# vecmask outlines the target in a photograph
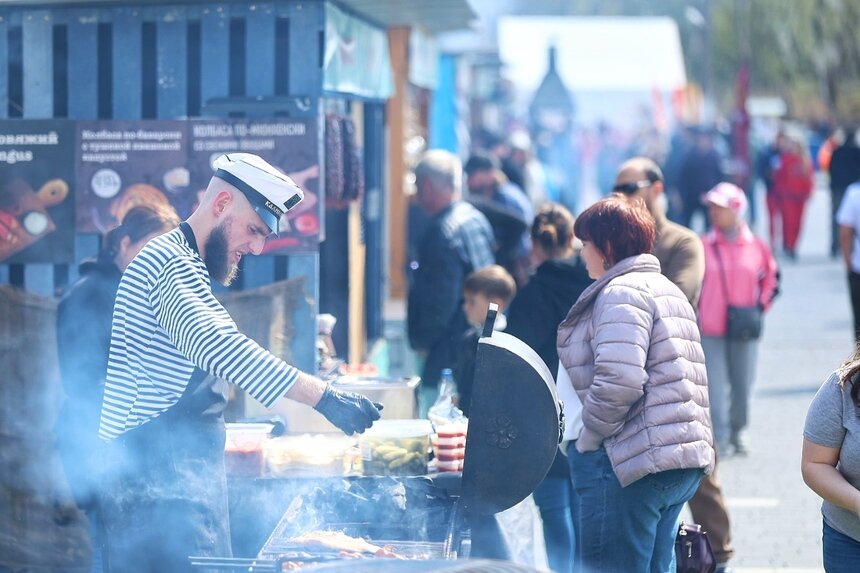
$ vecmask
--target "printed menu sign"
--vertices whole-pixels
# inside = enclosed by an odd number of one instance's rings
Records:
[[[0,123],[0,260],[4,263],[68,263],[74,260],[75,210],[72,189],[74,182],[74,122],[58,120],[5,120]]]
[[[243,152],[259,155],[292,178],[305,191],[305,199],[281,219],[281,236],[269,240],[264,252],[315,250],[322,236],[322,204],[319,200],[319,164],[317,122],[314,118],[273,120],[130,121],[77,121],[77,231],[103,233],[116,225],[130,208],[143,204],[171,205],[183,220],[194,211],[213,174],[212,163],[221,154]]]
[[[213,173],[212,164],[216,158],[225,153],[252,153],[258,155],[289,176],[304,192],[304,200],[280,219],[281,233],[267,242],[264,252],[315,250],[321,238],[322,203],[319,199],[319,164],[317,122],[312,119],[194,121],[190,122],[189,133],[190,158],[187,165],[190,172],[191,188],[203,191]]]
[[[187,160],[187,121],[78,121],[77,126],[77,228],[79,232],[94,232],[103,233],[115,226],[129,209],[138,205],[157,205],[172,206],[182,219],[192,212],[196,202],[196,190],[191,188]]]

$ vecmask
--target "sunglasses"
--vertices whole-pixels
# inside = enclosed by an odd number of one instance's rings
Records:
[[[612,189],[613,192],[619,192],[625,194],[632,194],[643,188],[649,187],[654,184],[648,179],[634,182],[620,184],[616,184]]]

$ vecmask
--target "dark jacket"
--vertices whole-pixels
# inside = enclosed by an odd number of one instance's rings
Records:
[[[689,205],[700,205],[701,197],[723,179],[719,155],[715,149],[703,150],[695,147],[690,150],[681,163],[678,182],[678,187],[681,195]]]
[[[843,193],[848,186],[860,180],[860,147],[852,143],[846,143],[837,148],[832,154],[829,168],[830,182],[831,190],[838,193]]]
[[[424,234],[419,248],[408,299],[407,319],[409,340],[413,349],[427,353],[422,374],[422,383],[435,387],[442,369],[454,367],[455,355],[454,348],[468,327],[462,308],[462,287],[465,277],[472,272],[494,263],[494,241],[493,232],[487,219],[471,205],[459,200],[432,219]]]
[[[474,372],[476,364],[477,347],[482,330],[471,326],[462,336],[456,350],[456,361],[453,373],[457,386],[457,392],[459,397],[458,408],[469,418],[472,393],[474,382]]]
[[[508,311],[506,332],[520,339],[536,351],[546,364],[554,376],[557,374],[558,358],[556,346],[557,328],[582,292],[592,282],[580,257],[576,256],[572,259],[547,261],[540,265],[526,286],[518,292],[511,303]]]
[[[59,304],[57,318],[57,345],[61,379],[66,398],[57,421],[58,446],[72,490],[80,504],[86,505],[92,493],[93,477],[97,468],[93,453],[100,447],[98,431],[110,343],[113,307],[121,275],[111,256],[103,252],[97,259],[83,262],[80,267],[81,277],[62,298]]]
[[[526,286],[517,293],[508,310],[506,332],[520,339],[536,351],[546,364],[555,379],[558,370],[557,337],[558,326],[581,294],[592,282],[580,257],[576,256],[572,259],[547,261],[540,265]],[[565,476],[569,473],[565,457],[559,453],[548,475],[557,477]]]
[[[459,397],[459,408],[467,418],[469,415],[474,383],[474,377],[477,360],[477,347],[483,332],[483,326],[471,326],[462,336],[460,342],[455,350],[456,364],[453,371]],[[505,315],[500,313],[496,318],[494,329],[503,332],[506,328],[506,320]]]

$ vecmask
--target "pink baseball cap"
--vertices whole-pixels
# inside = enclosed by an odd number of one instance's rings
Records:
[[[708,203],[712,203],[719,206],[729,208],[739,217],[743,217],[747,208],[748,202],[745,194],[743,190],[734,184],[722,181],[704,195],[704,202]]]

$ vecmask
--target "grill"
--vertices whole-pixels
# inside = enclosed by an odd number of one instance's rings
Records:
[[[398,556],[409,559],[454,559],[461,551],[463,525],[458,513],[457,499],[429,478],[359,477],[343,479],[341,483],[342,489],[320,488],[308,495],[295,498],[261,549],[259,557],[278,558],[299,549],[289,540],[308,531],[320,530],[342,532],[346,535],[368,539],[375,545],[391,548]],[[336,554],[339,552],[325,549],[319,552]]]
[[[527,497],[542,480],[554,460],[560,434],[561,411],[551,374],[535,352],[515,337],[492,330],[496,311],[491,308],[478,349],[464,470],[461,474],[443,474],[433,479],[426,477],[354,477],[327,481],[311,492],[295,497],[274,528],[255,559],[190,558],[193,566],[211,571],[279,572],[286,561],[322,563],[341,560],[340,552],[296,545],[289,540],[312,530],[335,531],[366,539],[375,545],[391,547],[397,555],[415,562],[442,562],[473,555],[495,557],[478,549],[488,533],[484,526],[489,516],[512,507]],[[410,562],[391,559],[379,559],[393,562],[402,566]]]
[[[305,533],[315,531],[341,532],[352,537],[367,539],[373,544],[393,551],[400,559],[389,559],[402,563],[406,560],[453,560],[468,551],[468,530],[460,513],[459,498],[451,493],[444,483],[458,476],[443,476],[437,484],[431,477],[360,477],[334,478],[323,481],[315,488],[295,497],[278,521],[255,558],[213,558],[191,557],[193,568],[211,571],[236,571],[257,572],[282,571],[286,563],[317,564],[346,560],[339,550],[294,543],[292,539]],[[362,560],[376,558],[371,554],[361,554]]]
[[[307,546],[285,544],[273,544],[268,551],[261,552],[261,556],[256,558],[226,558],[192,557],[190,562],[194,567],[211,570],[255,572],[253,573],[283,572],[288,563],[307,564],[316,564],[345,561],[345,559],[339,551],[320,548],[309,550]],[[448,560],[453,558],[445,555],[444,548],[439,543],[425,542],[393,541],[380,540],[375,543],[389,548],[401,558],[408,560]]]

